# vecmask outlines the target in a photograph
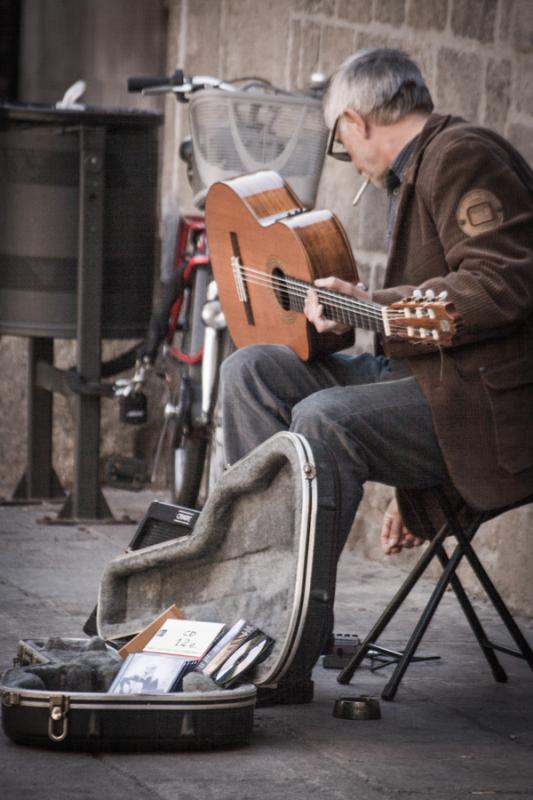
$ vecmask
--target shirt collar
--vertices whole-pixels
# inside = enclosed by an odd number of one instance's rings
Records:
[[[390,194],[403,182],[408,166],[415,149],[419,137],[419,133],[405,145],[393,161],[385,178],[385,182],[387,193]]]

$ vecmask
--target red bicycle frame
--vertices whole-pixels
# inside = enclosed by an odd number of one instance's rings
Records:
[[[203,347],[195,354],[188,354],[171,345],[178,323],[179,316],[183,304],[185,288],[192,288],[194,273],[197,267],[209,264],[209,257],[207,253],[207,243],[204,217],[197,215],[186,215],[180,219],[178,230],[174,263],[175,271],[182,271],[182,289],[173,304],[170,313],[167,337],[168,353],[181,363],[196,364],[201,362],[203,354]]]

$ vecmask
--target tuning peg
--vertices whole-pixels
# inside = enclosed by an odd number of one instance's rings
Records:
[[[438,300],[442,302],[444,302],[447,300],[448,296],[448,292],[446,291],[441,291],[438,296]]]
[[[414,289],[412,295],[415,301],[419,301],[422,299],[423,295],[422,291],[419,289]]]
[[[425,300],[428,301],[433,301],[435,298],[435,294],[433,290],[432,289],[428,289],[425,293]]]

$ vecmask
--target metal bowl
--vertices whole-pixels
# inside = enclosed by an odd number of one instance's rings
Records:
[[[333,716],[340,719],[361,720],[370,720],[381,719],[380,705],[378,700],[364,696],[358,696],[354,697],[343,697],[336,700],[333,709]]]

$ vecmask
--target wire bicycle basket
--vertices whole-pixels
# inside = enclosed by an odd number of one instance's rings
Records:
[[[274,170],[286,180],[305,207],[311,209],[314,205],[326,148],[328,131],[324,123],[321,100],[304,95],[259,91],[254,86],[254,91],[248,90],[228,92],[217,89],[206,89],[191,96],[189,110],[194,152],[192,168],[192,185],[195,203],[202,206],[208,188],[215,182],[264,169]]]

